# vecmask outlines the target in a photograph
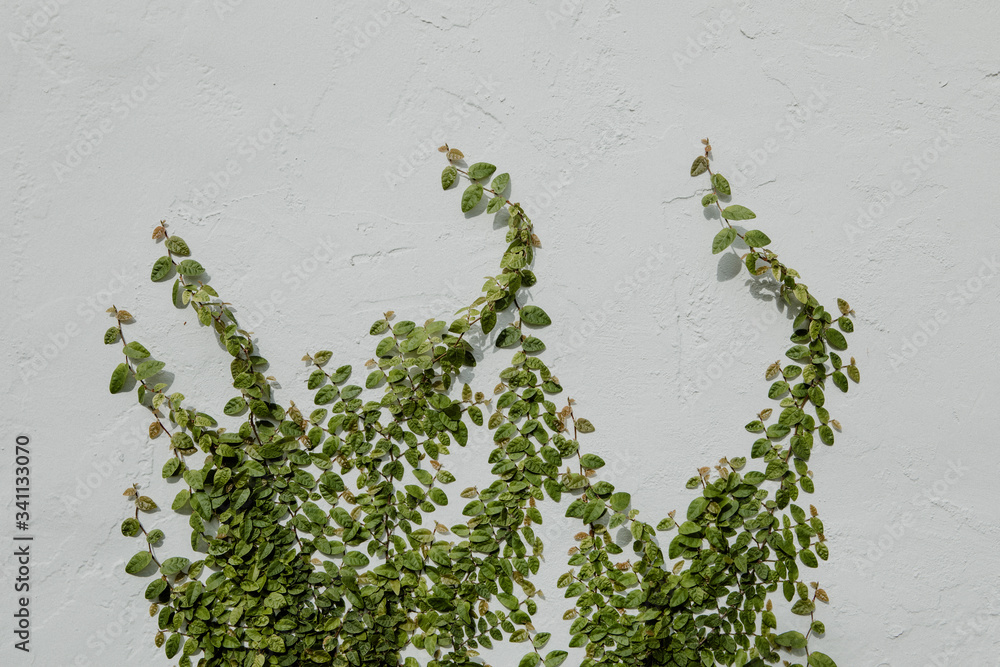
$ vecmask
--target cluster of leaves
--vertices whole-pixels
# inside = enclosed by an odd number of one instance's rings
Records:
[[[754,218],[747,208],[718,204],[730,186],[700,155],[691,175],[709,172],[713,190],[702,202],[718,206],[726,225],[712,246],[719,253],[740,237],[750,248],[746,265],[754,276],[770,271],[786,301],[800,306],[788,355],[799,364],[768,367],[769,397],[781,401],[777,422],[766,426],[773,409],[764,409],[746,429],[759,435],[750,452],[766,469],[746,472],[742,456],[699,471],[687,487],[700,490],[681,523],[671,514],[654,526],[639,520],[628,493],[597,477],[605,461],[580,449],[579,437],[595,430],[568,399],[555,403],[563,388],[544,361],[540,330],[552,323],[544,309],[523,302],[536,277],[530,269],[539,241],[522,207],[506,198],[511,179],[486,162],[465,165],[462,152],[444,146],[449,162],[440,179],[446,191],[464,178],[460,209],[493,213],[507,220],[507,238],[499,273],[486,279],[481,295],[451,321],[396,321],[391,311],[370,326],[378,340],[362,386],[351,384],[352,366],[333,364],[330,350],[306,354],[314,407],[307,415],[293,403],[279,405],[252,334],[239,328],[231,308],[206,281],[187,244],[160,224],[152,235],[167,251],[152,268],[153,281],[173,280],[173,304],[192,308],[230,354],[233,396],[222,413],[241,422],[232,432],[156,380],[165,367],[140,343],[124,339],[128,312],[112,309],[117,323],[105,333],[106,344],[120,343],[125,360],[112,373],[112,394],[134,383],[139,403],[151,412],[150,438],[166,437],[172,454],[163,467],[163,476],[181,483],[171,509],[189,516],[191,547],[205,558],[155,557],[165,534],[143,527],[139,514],[156,510],[155,501],[129,488],[136,512],[121,524],[124,536],[144,536],[146,544],[125,566],[129,574],[157,574],[144,593],[160,626],[155,642],[185,667],[199,654],[198,665],[260,667],[264,665],[418,666],[414,651],[427,652],[429,667],[478,664],[479,649],[503,641],[526,645],[519,667],[558,667],[570,655],[533,626],[542,543],[533,527],[543,523],[542,507],[564,502],[566,514],[582,526],[558,586],[574,605],[563,617],[572,622],[570,647],[585,647],[584,667],[598,664],[756,667],[801,650],[812,667],[833,667],[833,660],[809,648],[809,638],[825,629],[813,615],[826,592],[803,581],[798,567],[813,568],[829,555],[817,510],[798,507],[799,492],[814,492],[809,461],[815,431],[829,445],[838,426],[823,406],[826,378],[846,392],[846,374],[858,381],[857,368],[827,348],[844,349],[851,323],[846,302],[836,323],[772,251],[763,232],[736,230],[728,221]],[[462,490],[464,522],[448,527],[433,520],[456,477],[443,464],[453,446],[465,447],[472,429],[490,430],[492,485]],[[482,354],[469,339],[484,340],[514,352],[490,398],[457,379]],[[769,596],[780,589],[809,627],[778,634]],[[610,533],[621,526],[631,532],[631,561]]]

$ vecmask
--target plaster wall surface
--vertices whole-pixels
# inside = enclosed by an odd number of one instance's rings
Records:
[[[769,403],[762,371],[788,348],[789,315],[739,267],[738,254],[709,252],[719,223],[701,212],[705,180],[689,178],[688,167],[708,136],[715,162],[778,251],[825,304],[842,296],[858,311],[851,343],[863,380],[846,395],[830,389],[828,407],[845,428],[833,448],[818,447],[812,466],[832,557],[815,574],[832,599],[818,614],[828,631],[815,645],[845,667],[997,665],[1000,599],[996,408],[1000,400],[995,332],[1000,321],[1000,232],[992,203],[997,181],[1000,6],[987,0],[811,3],[719,1],[696,3],[558,1],[450,3],[431,0],[310,3],[8,1],[0,7],[0,298],[3,343],[0,426],[0,665],[164,665],[140,582],[122,570],[137,546],[118,531],[130,508],[121,493],[134,482],[167,507],[177,488],[159,479],[167,445],[147,440],[145,410],[105,389],[118,352],[101,344],[112,303],[137,316],[129,332],[169,366],[176,390],[218,414],[233,390],[226,384],[228,358],[190,313],[169,306],[169,288],[147,280],[159,251],[149,237],[159,219],[188,241],[216,287],[253,331],[281,385],[279,396],[309,406],[303,353],[325,348],[358,369],[373,353],[369,324],[390,308],[406,319],[444,318],[477,297],[483,276],[494,273],[504,240],[487,215],[462,216],[456,192],[441,192],[442,142],[512,174],[512,199],[525,205],[542,240],[531,299],[553,317],[546,359],[596,430],[582,445],[609,462],[605,472],[652,524],[692,499],[682,486],[699,466],[748,453],[753,438],[742,427]],[[31,653],[14,649],[14,443],[19,433],[31,439]],[[554,585],[576,529],[555,510],[545,533],[549,554],[538,584],[547,594],[535,627],[553,633],[552,647],[566,644],[565,602]],[[449,465],[460,481],[486,479],[489,442],[480,438]],[[188,543],[186,522],[166,510],[148,519],[180,553]],[[490,353],[467,379],[489,392],[507,354]],[[485,658],[493,665],[515,665],[521,650],[505,648]]]

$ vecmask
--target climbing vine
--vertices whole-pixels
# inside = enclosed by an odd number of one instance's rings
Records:
[[[149,578],[145,593],[158,628],[153,641],[182,667],[297,665],[438,667],[481,664],[480,651],[505,641],[525,647],[518,667],[558,667],[576,646],[583,649],[582,665],[757,666],[779,662],[836,667],[813,643],[826,630],[817,615],[828,594],[807,574],[830,555],[817,508],[803,499],[815,491],[811,466],[814,441],[832,446],[839,424],[824,405],[829,384],[843,392],[860,379],[855,361],[843,362],[853,310],[841,299],[837,311],[822,308],[795,271],[781,262],[764,232],[737,226],[756,217],[747,207],[731,203],[729,182],[710,167],[708,141],[690,171],[710,181],[701,205],[717,210],[722,226],[711,246],[719,254],[740,240],[751,276],[773,282],[781,298],[796,312],[787,363],[774,362],[763,372],[776,407],[764,407],[745,427],[755,437],[747,457],[735,456],[698,470],[686,486],[697,494],[681,518],[672,512],[654,525],[641,520],[629,494],[599,476],[605,461],[579,444],[596,427],[578,414],[546,362],[541,331],[553,321],[527,294],[537,279],[531,268],[540,242],[521,204],[507,200],[510,177],[484,161],[467,165],[461,151],[445,146],[444,190],[460,186],[462,212],[496,214],[507,222],[506,250],[480,295],[451,320],[399,321],[391,311],[371,325],[375,353],[362,370],[340,363],[328,349],[307,353],[312,407],[279,402],[266,359],[217,292],[185,241],[161,223],[152,234],[166,253],[153,263],[151,280],[171,284],[174,305],[192,309],[228,352],[234,394],[221,409],[226,425],[162,381],[165,364],[125,332],[133,315],[114,307],[104,343],[119,346],[124,357],[111,374],[111,393],[133,390],[151,417],[149,437],[169,449],[161,474],[180,483],[170,508],[189,518],[191,548],[203,558],[159,557],[167,536],[142,522],[158,505],[134,484],[124,493],[135,506],[120,531],[145,543],[124,567],[127,573]],[[580,523],[565,572],[556,583],[570,606],[562,617],[571,623],[569,647],[551,647],[549,634],[533,627],[543,545],[535,529],[556,508]],[[472,429],[489,430],[492,484],[455,492],[447,458],[454,447],[466,447]],[[459,381],[459,374],[485,353],[473,338],[514,353],[489,396]],[[779,634],[772,604],[780,595],[801,622]],[[465,521],[449,527],[435,520],[440,508],[461,497]],[[611,536],[618,526],[631,531],[630,555]]]

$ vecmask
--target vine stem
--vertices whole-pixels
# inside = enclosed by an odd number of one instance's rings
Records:
[[[756,247],[746,242],[745,235],[737,230],[724,215],[724,211],[719,202],[719,193],[712,178],[714,175],[710,166],[705,167],[710,177],[710,182],[713,193],[717,196],[714,203],[720,214],[720,219],[731,229],[735,232],[740,239],[744,241],[751,251],[757,253],[759,260],[771,264],[771,260],[764,257],[760,257]]]

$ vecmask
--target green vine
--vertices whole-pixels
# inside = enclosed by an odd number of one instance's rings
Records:
[[[134,386],[139,403],[150,411],[149,438],[168,440],[171,455],[163,465],[162,477],[182,482],[171,509],[189,516],[191,548],[205,556],[156,558],[164,533],[144,527],[139,515],[158,507],[134,485],[125,491],[136,509],[121,525],[123,535],[144,537],[147,544],[128,561],[126,573],[152,576],[144,594],[159,625],[154,642],[181,665],[227,666],[302,665],[419,667],[422,653],[428,667],[481,664],[478,652],[505,641],[525,646],[519,667],[558,667],[576,646],[586,651],[581,665],[730,665],[756,667],[785,659],[820,667],[836,666],[811,644],[826,629],[815,616],[827,593],[799,570],[814,568],[829,555],[818,511],[794,503],[814,491],[810,463],[814,437],[831,446],[839,426],[825,407],[826,379],[843,392],[860,379],[853,358],[847,366],[834,350],[846,349],[852,311],[841,299],[837,317],[817,303],[795,271],[780,262],[764,232],[738,229],[731,224],[756,217],[747,207],[720,204],[732,194],[726,178],[711,171],[706,150],[692,165],[691,176],[708,174],[711,188],[701,204],[716,207],[724,225],[712,243],[718,254],[740,239],[748,248],[744,263],[752,275],[774,281],[781,299],[797,309],[788,355],[796,364],[769,366],[764,374],[781,411],[765,408],[745,428],[758,436],[749,453],[762,470],[746,470],[746,457],[723,458],[715,468],[702,467],[686,486],[699,492],[681,521],[672,512],[655,526],[638,519],[630,495],[597,476],[605,461],[580,449],[580,436],[596,430],[589,420],[575,415],[573,400],[556,401],[563,388],[545,362],[539,330],[552,324],[545,310],[526,301],[538,239],[523,208],[506,198],[510,177],[484,161],[465,166],[462,152],[443,146],[448,162],[440,180],[445,191],[463,181],[461,211],[484,211],[505,217],[508,229],[499,272],[486,280],[482,293],[452,321],[397,321],[390,311],[369,328],[378,341],[361,385],[351,384],[354,368],[333,363],[332,351],[306,354],[314,408],[307,414],[292,402],[278,403],[264,356],[211,285],[184,240],[158,225],[153,235],[167,253],[155,261],[150,278],[159,283],[173,279],[172,303],[192,309],[229,353],[234,395],[221,410],[239,426],[231,431],[156,378],[166,366],[124,331],[133,316],[115,308],[104,343],[120,345],[124,358],[111,375],[112,394]],[[581,528],[558,586],[573,606],[562,617],[571,623],[570,646],[556,649],[533,625],[543,544],[533,528],[543,522],[542,509],[564,500],[566,516],[579,520]],[[465,447],[472,429],[490,429],[492,485],[462,490],[465,522],[448,527],[434,520],[456,478],[445,466],[453,446]],[[486,352],[469,342],[491,337],[495,346],[515,351],[490,397],[458,383],[458,374]],[[803,625],[779,634],[771,602],[779,590]],[[632,532],[631,556],[612,539],[610,530],[624,525]]]

